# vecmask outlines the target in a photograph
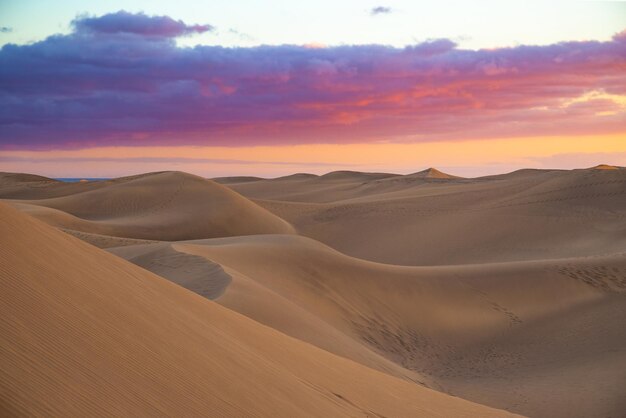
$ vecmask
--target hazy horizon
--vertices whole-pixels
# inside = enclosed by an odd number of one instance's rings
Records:
[[[521,170],[552,170],[559,171],[590,169],[600,166],[612,166],[618,168],[624,168],[624,166],[600,162],[596,164],[585,166],[578,166],[562,168],[556,167],[520,167],[502,171],[492,170],[474,175],[464,175],[463,172],[471,172],[466,169],[455,167],[450,168],[446,167],[425,167],[417,168],[412,171],[392,171],[358,170],[353,167],[347,167],[330,170],[319,170],[314,172],[304,171],[295,171],[287,172],[274,176],[268,176],[249,174],[243,175],[235,173],[224,175],[205,176],[201,173],[187,172],[193,174],[204,177],[211,178],[246,177],[255,177],[267,179],[271,179],[296,174],[310,174],[320,176],[336,172],[345,172],[380,173],[399,175],[408,175],[434,169],[455,176],[471,178],[477,178],[494,175],[505,174]],[[173,171],[184,171],[175,168],[161,170],[157,169],[152,171],[133,171],[116,176],[70,175],[60,176],[51,175],[41,172],[14,172],[21,173],[38,175],[61,181],[71,181],[88,180],[92,181],[113,179],[120,177],[130,176],[152,172]]]

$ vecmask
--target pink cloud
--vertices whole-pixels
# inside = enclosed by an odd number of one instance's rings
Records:
[[[566,42],[544,46],[528,46],[476,51],[459,49],[451,40],[436,40],[404,48],[371,45],[312,48],[292,45],[227,48],[212,46],[177,48],[173,37],[206,30],[207,26],[191,26],[170,18],[120,12],[96,18],[85,17],[74,20],[74,33],[58,35],[30,45],[5,45],[0,51],[0,148],[59,148],[113,145],[231,145],[364,142],[401,137],[414,141],[425,140],[624,132],[625,110],[605,101],[564,109],[563,103],[597,90],[616,95],[626,95],[626,38],[621,33],[609,41]],[[597,115],[599,108],[612,110]]]

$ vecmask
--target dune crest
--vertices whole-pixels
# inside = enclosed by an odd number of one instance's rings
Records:
[[[90,183],[74,183],[65,187],[73,187],[77,192],[58,197],[15,201],[19,204],[32,205],[44,209],[29,209],[33,215],[53,220],[56,226],[83,232],[127,238],[173,241],[178,240],[264,233],[293,233],[294,229],[290,224],[226,187],[194,175],[178,172],[160,172],[100,182],[94,187],[86,189]],[[52,214],[47,209],[60,212]]]
[[[231,281],[231,276],[226,273],[220,265],[206,258],[178,251],[170,243],[158,243],[154,244],[143,244],[110,249],[109,252],[121,256],[134,264],[152,272],[168,280],[209,299],[215,299],[221,296]]]
[[[431,167],[422,171],[407,175],[410,177],[419,178],[438,179],[458,179],[462,177],[460,177],[448,174]]]
[[[591,169],[596,170],[618,170],[621,168],[614,166],[605,164],[601,164],[591,168]]]

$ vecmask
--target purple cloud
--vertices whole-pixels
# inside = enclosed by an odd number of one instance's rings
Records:
[[[378,7],[374,7],[370,10],[370,14],[373,16],[384,14],[389,14],[393,11],[392,10],[390,7],[380,6],[376,6]]]
[[[217,164],[222,165],[276,165],[280,166],[285,165],[301,165],[303,162],[293,161],[265,161],[226,159],[175,157],[86,157],[40,157],[4,156],[0,155],[0,162],[11,163],[66,163],[70,164],[81,163],[133,163],[142,164],[146,163],[161,164],[209,164],[213,165]],[[306,163],[308,166],[323,167],[333,167],[337,165],[333,163],[311,161]],[[345,163],[341,166],[356,166],[356,164]]]
[[[78,24],[70,35],[56,35],[30,45],[6,45],[0,49],[0,148],[60,148],[111,145],[146,145],[203,144],[228,145],[363,142],[401,137],[411,141],[519,136],[624,132],[626,111],[604,96],[586,104],[570,101],[593,90],[615,95],[626,95],[626,38],[623,33],[606,42],[591,41],[473,51],[460,49],[450,39],[435,40],[404,48],[373,45],[314,48],[290,45],[226,48],[217,46],[177,47],[172,35],[189,32],[189,25],[171,20],[121,12],[89,20],[89,30]],[[131,16],[133,24],[119,23],[120,13]],[[159,22],[174,22],[177,29]]]
[[[134,14],[124,11],[117,12],[98,17],[81,16],[71,22],[76,32],[80,32],[102,34],[134,34],[143,36],[166,37],[176,37],[198,33],[202,33],[214,30],[214,27],[210,25],[188,25],[180,20],[175,20],[167,16],[148,16],[143,13]]]

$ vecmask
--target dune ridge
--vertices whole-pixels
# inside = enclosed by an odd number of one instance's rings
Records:
[[[173,241],[177,240],[263,233],[294,233],[293,228],[290,224],[227,188],[214,182],[189,174],[177,172],[163,172],[129,177],[102,182],[95,182],[95,186],[87,186],[82,183],[65,184],[64,187],[74,188],[76,192],[57,197],[13,200],[16,205],[30,205],[22,208],[56,226],[83,232],[127,238]]]
[[[459,179],[463,177],[451,175],[443,172],[435,168],[431,167],[430,168],[411,174],[407,175],[406,177],[420,178],[437,179],[441,180],[446,179]]]
[[[499,262],[587,256],[622,251],[626,246],[626,170],[525,170],[502,176],[424,183],[395,177],[379,181],[342,183],[328,191],[320,182],[285,184],[275,187],[270,183],[261,182],[230,186],[294,225],[300,234],[313,238],[349,255],[378,262],[403,265],[440,265]]]

